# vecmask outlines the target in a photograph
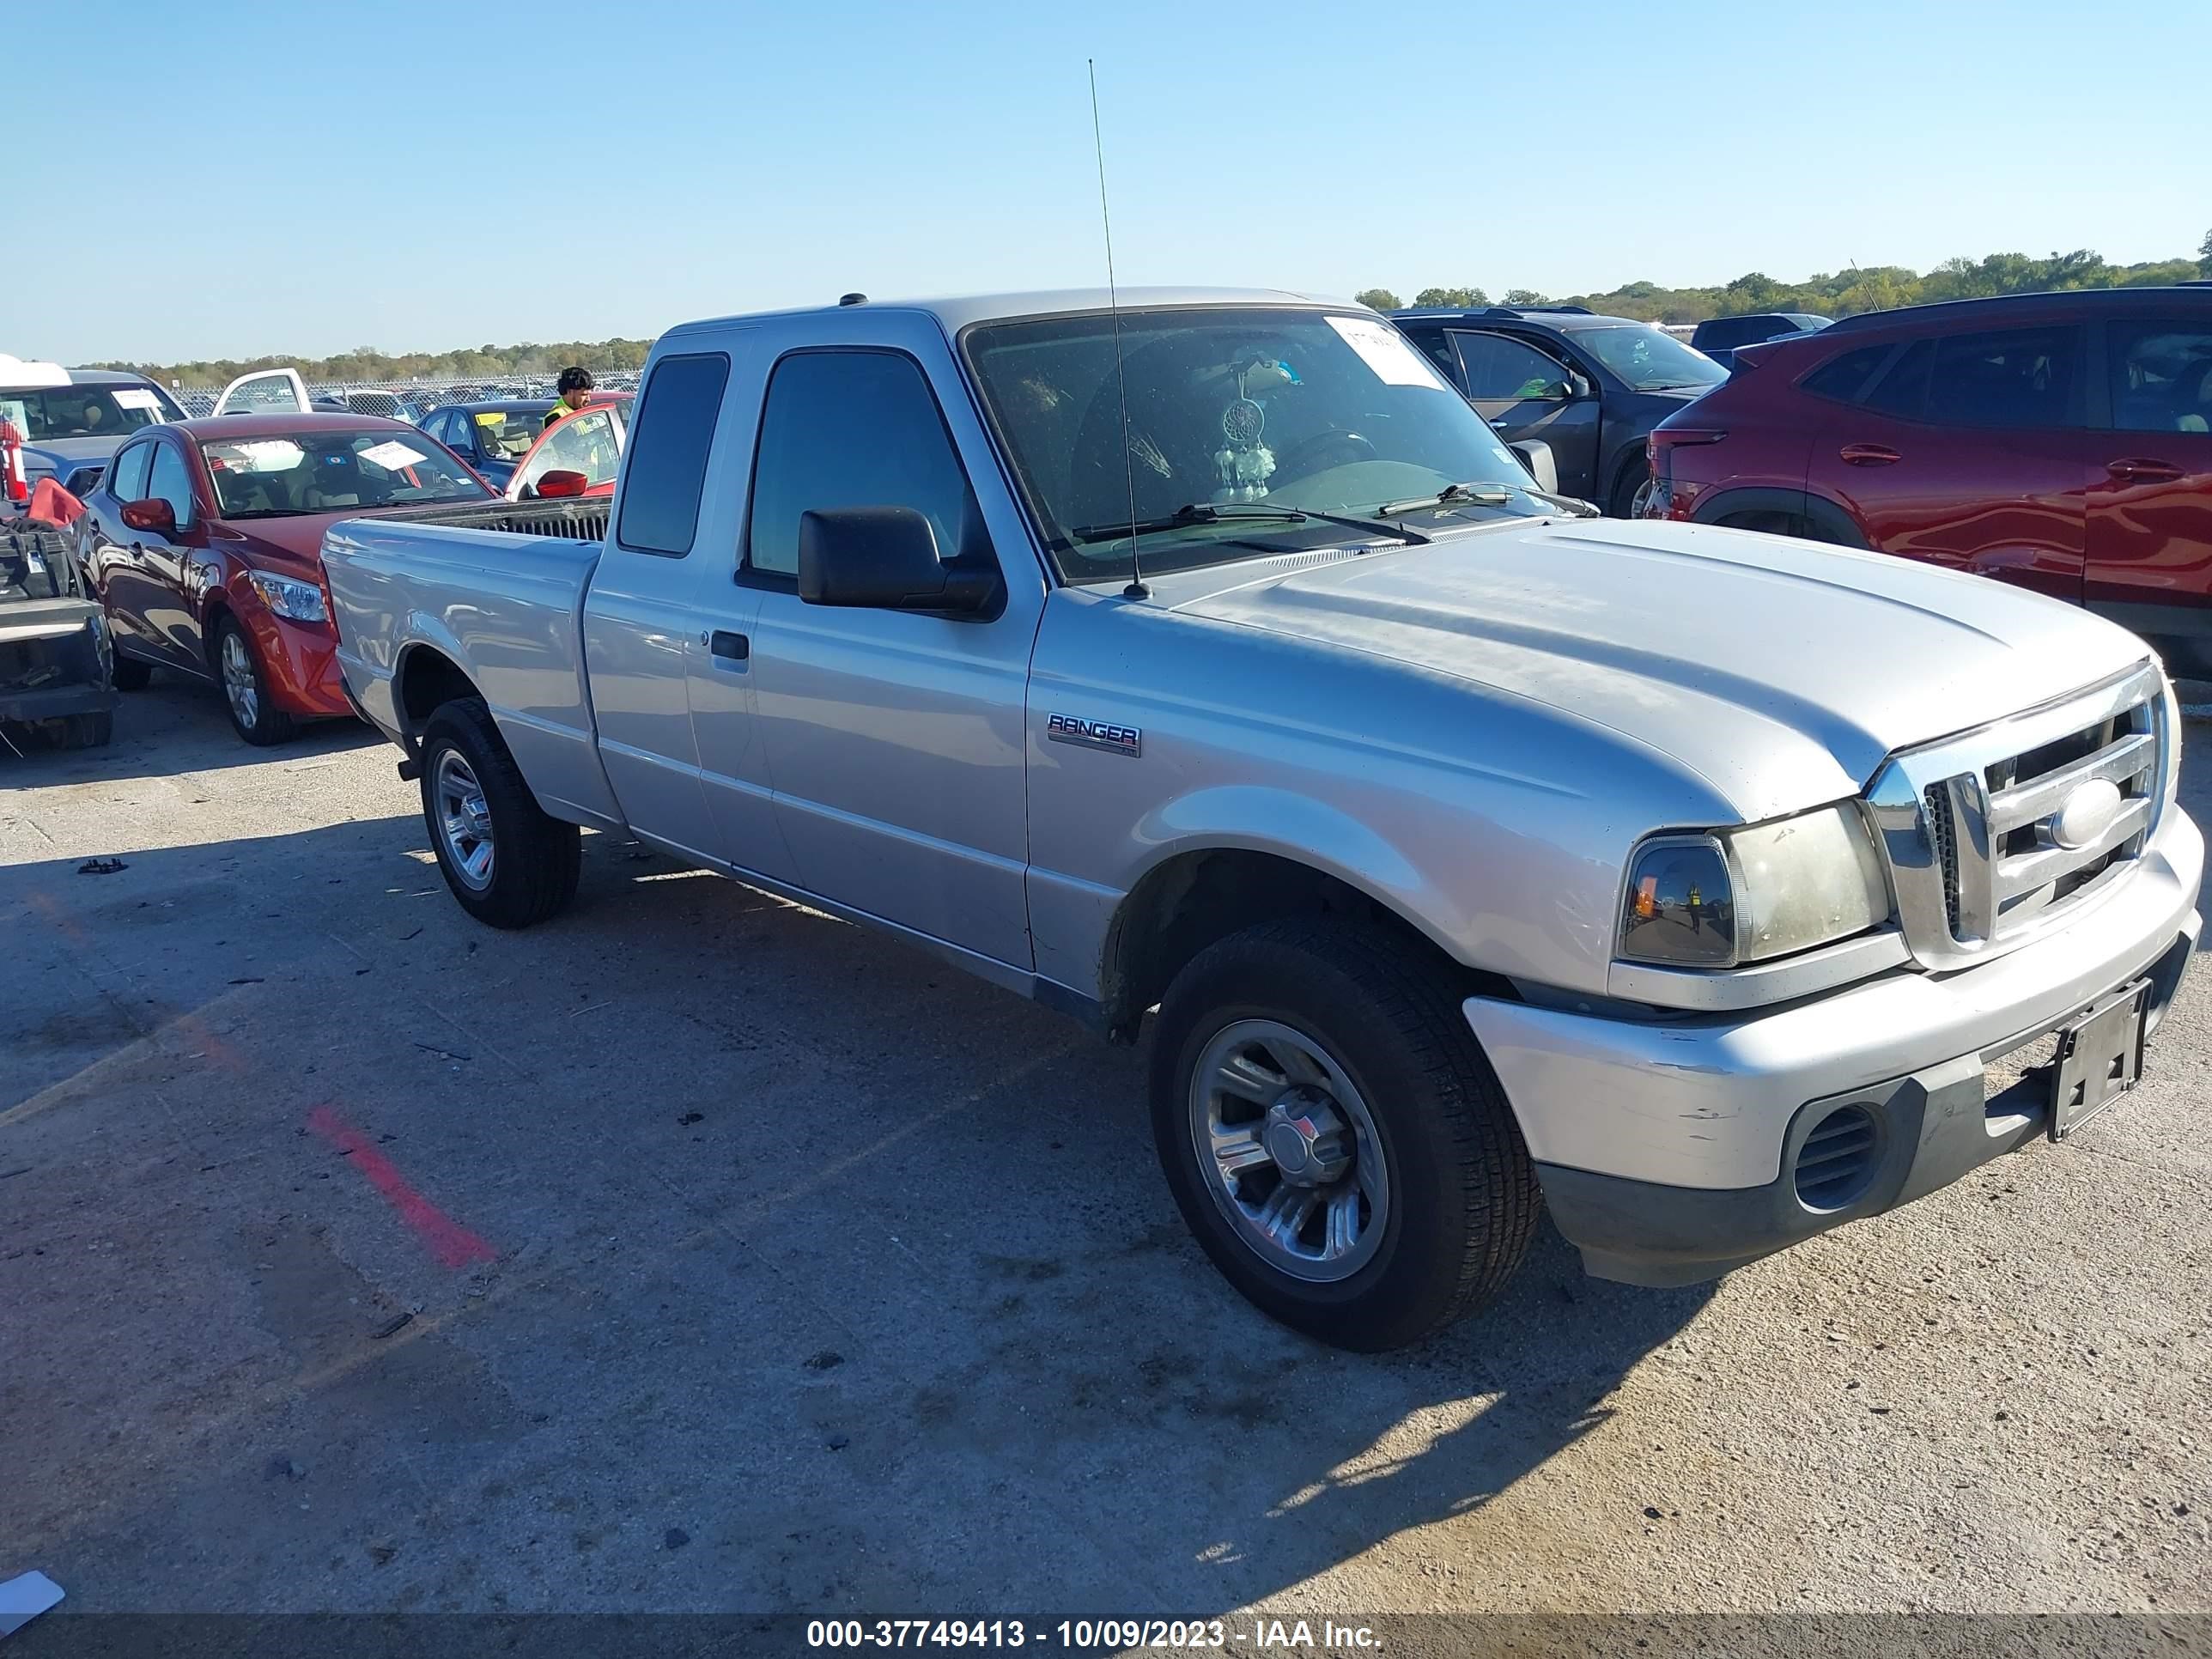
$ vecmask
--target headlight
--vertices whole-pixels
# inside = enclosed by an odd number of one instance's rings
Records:
[[[1888,917],[1891,908],[1887,882],[1864,820],[1855,804],[1847,803],[1766,824],[1706,835],[1660,836],[1643,843],[1632,860],[1619,946],[1621,957],[1670,966],[1721,969],[1783,956],[1864,933]]]
[[[299,622],[320,623],[328,619],[321,590],[317,585],[258,571],[249,572],[249,580],[271,611],[278,616]]]

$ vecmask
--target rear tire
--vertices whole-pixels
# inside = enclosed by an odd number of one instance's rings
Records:
[[[153,670],[150,665],[117,653],[112,659],[111,678],[115,690],[125,692],[134,692],[145,689],[150,681]]]
[[[1523,1259],[1542,1208],[1529,1155],[1501,1088],[1437,967],[1389,933],[1362,925],[1303,918],[1256,927],[1209,946],[1177,975],[1162,1002],[1151,1060],[1151,1110],[1162,1170],[1188,1225],[1224,1278],[1264,1313],[1326,1344],[1363,1352],[1415,1343],[1490,1301]]]
[[[293,717],[276,708],[269,692],[268,678],[251,637],[233,617],[226,613],[219,617],[212,642],[212,662],[227,713],[239,735],[251,745],[267,747],[289,740],[297,730]]]
[[[580,835],[577,825],[551,817],[539,807],[483,701],[473,697],[447,702],[432,714],[424,728],[420,759],[420,786],[426,826],[442,873],[456,900],[477,920],[503,928],[523,928],[545,921],[566,907],[574,895],[580,875]]]

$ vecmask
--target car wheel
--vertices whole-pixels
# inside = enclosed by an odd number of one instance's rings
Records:
[[[543,921],[565,908],[576,890],[580,873],[580,836],[577,826],[552,817],[540,809],[482,699],[470,698],[445,703],[432,714],[424,729],[420,763],[420,781],[424,816],[435,856],[453,895],[470,915],[494,927],[520,929]]]
[[[1524,1256],[1542,1205],[1531,1161],[1499,1085],[1437,967],[1389,934],[1364,926],[1304,920],[1261,925],[1213,945],[1182,969],[1162,1001],[1151,1062],[1151,1107],[1158,1158],[1180,1210],[1215,1266],[1255,1307],[1319,1341],[1375,1352],[1413,1343],[1475,1310],[1497,1293]]]
[[[1607,515],[1620,519],[1637,518],[1652,485],[1647,469],[1632,464],[1625,466],[1612,491],[1607,507]]]
[[[112,684],[118,691],[137,691],[145,689],[149,683],[153,671],[151,665],[139,660],[125,656],[118,652],[112,658],[111,673]]]
[[[291,716],[276,708],[269,692],[266,678],[250,637],[234,618],[226,614],[217,621],[212,654],[227,712],[240,737],[250,744],[268,747],[292,738],[296,726]]]

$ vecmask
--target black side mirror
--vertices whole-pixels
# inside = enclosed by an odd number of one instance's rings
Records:
[[[891,506],[809,510],[801,515],[798,549],[798,588],[803,602],[822,605],[931,612],[967,616],[994,611],[1002,592],[997,568],[942,558],[930,520],[912,507]]]

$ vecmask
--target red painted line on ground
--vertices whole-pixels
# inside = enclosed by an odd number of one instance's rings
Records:
[[[362,1132],[343,1121],[329,1104],[316,1107],[308,1115],[307,1124],[319,1136],[345,1154],[447,1268],[458,1268],[471,1262],[495,1261],[497,1254],[483,1239],[453,1220],[414,1188]]]

